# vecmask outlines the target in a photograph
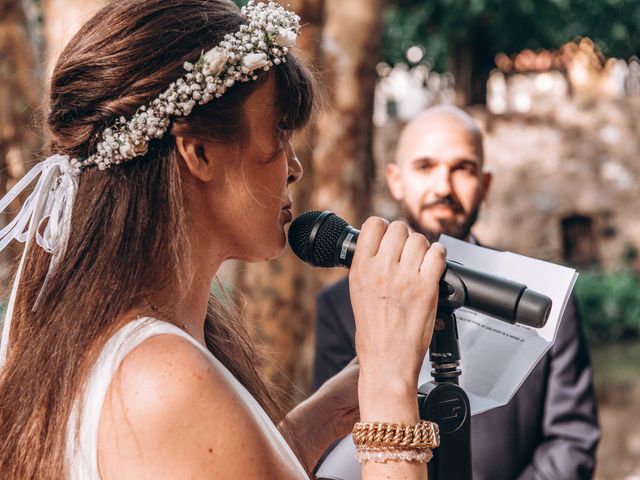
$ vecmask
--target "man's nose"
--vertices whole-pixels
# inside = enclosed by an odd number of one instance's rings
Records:
[[[449,167],[442,165],[435,168],[432,172],[432,191],[437,195],[442,198],[446,197],[450,195],[452,191],[451,180],[451,172]]]

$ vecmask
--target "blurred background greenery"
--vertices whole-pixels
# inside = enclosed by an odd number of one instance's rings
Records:
[[[595,347],[608,343],[629,342],[640,338],[640,276],[634,271],[603,272],[596,270],[590,270],[581,273],[576,285],[575,291],[586,332],[591,343]]]
[[[593,40],[606,56],[626,58],[637,53],[640,34],[640,2],[620,0],[400,0],[390,3],[385,13],[383,47],[383,58],[391,64],[406,61],[405,52],[413,45],[420,45],[433,61],[438,71],[451,71],[456,78],[462,77],[460,69],[472,69],[468,74],[473,80],[473,94],[469,103],[478,103],[484,101],[486,77],[495,66],[494,56],[501,51],[509,55],[525,49],[535,50],[557,48],[577,36],[587,36]]]

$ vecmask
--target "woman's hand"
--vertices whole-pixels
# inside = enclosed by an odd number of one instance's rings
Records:
[[[280,429],[294,450],[305,467],[310,471],[314,468],[321,456],[332,443],[350,433],[355,423],[359,419],[358,406],[358,387],[359,365],[356,357],[341,371],[322,385],[318,391],[291,411],[287,416]]]
[[[397,221],[391,224],[379,218],[371,217],[362,227],[350,274],[350,289],[356,324],[356,348],[359,360],[351,362],[345,369],[328,381],[317,392],[287,415],[281,429],[305,466],[311,471],[326,448],[334,441],[350,432],[358,416],[357,403],[362,421],[385,421],[397,423],[414,423],[418,422],[417,391],[418,374],[431,339],[437,305],[439,280],[444,269],[445,250],[439,243],[430,248],[427,240],[420,234],[410,234],[407,226]],[[424,466],[413,462],[393,462],[386,464],[366,464],[363,470],[364,478],[424,478],[426,474]]]
[[[356,323],[356,349],[360,362],[360,377],[359,381],[360,411],[363,421],[414,423],[419,420],[416,395],[418,374],[431,340],[437,306],[439,281],[445,266],[445,249],[439,244],[430,245],[425,237],[417,233],[411,233],[405,224],[398,222],[389,223],[380,218],[372,217],[363,224],[350,272],[350,292]]]
[[[373,216],[362,227],[350,272],[350,292],[356,324],[356,350],[360,361],[359,396],[361,421],[412,424],[418,423],[417,386],[418,374],[431,340],[437,306],[439,281],[445,266],[445,249],[439,244],[430,245],[424,236],[410,232],[407,226],[399,222],[389,223]],[[366,462],[362,465],[361,476],[362,480],[375,480],[393,478],[397,480],[414,480],[427,478],[426,465],[416,462],[399,461],[386,463]]]
[[[315,398],[318,408],[325,417],[325,422],[329,421],[332,432],[332,442],[336,439],[344,437],[351,432],[355,423],[359,420],[358,391],[359,364],[357,356],[342,370],[337,374],[325,382],[312,398]]]

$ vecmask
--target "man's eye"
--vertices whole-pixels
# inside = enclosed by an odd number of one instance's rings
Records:
[[[452,170],[453,172],[457,172],[465,174],[475,174],[477,170],[477,166],[475,163],[471,162],[464,162],[458,164],[454,166]]]

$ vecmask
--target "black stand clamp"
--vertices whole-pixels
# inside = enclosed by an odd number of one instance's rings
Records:
[[[419,411],[421,419],[435,422],[439,425],[441,442],[439,447],[435,449],[433,459],[428,463],[429,480],[472,480],[473,476],[471,458],[471,412],[468,396],[458,384],[461,373],[459,366],[460,356],[456,318],[452,306],[439,304],[434,332],[430,348],[430,358],[434,380],[421,385],[418,390]]]

